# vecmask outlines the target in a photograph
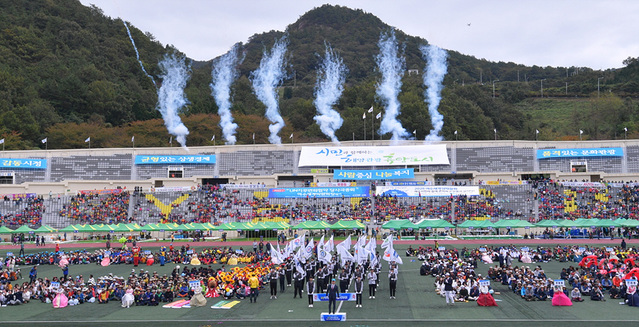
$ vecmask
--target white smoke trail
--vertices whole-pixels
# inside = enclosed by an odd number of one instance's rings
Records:
[[[251,77],[253,89],[258,99],[266,105],[266,116],[272,123],[269,127],[270,132],[269,141],[273,144],[281,144],[281,139],[278,135],[279,131],[286,125],[279,111],[277,87],[285,76],[284,68],[285,60],[284,55],[287,48],[287,39],[284,35],[280,40],[276,41],[269,55],[265,49],[258,69],[251,73]]]
[[[315,87],[315,98],[314,103],[319,114],[313,118],[319,124],[321,131],[335,143],[339,143],[338,139],[335,135],[335,131],[342,126],[343,120],[338,112],[332,108],[339,98],[344,90],[344,86],[346,70],[343,60],[334,53],[330,45],[326,44],[325,57],[320,66],[317,72],[317,79]]]
[[[140,59],[139,53],[132,36],[130,30],[126,21],[122,20],[126,29],[128,35],[135,51],[137,60],[139,63],[142,70],[146,76],[150,78],[154,85],[157,91],[157,85],[154,79],[146,70],[141,60]]]
[[[157,108],[161,113],[169,133],[175,136],[177,141],[187,150],[186,143],[186,137],[189,133],[188,129],[182,122],[178,114],[181,108],[188,103],[184,91],[187,82],[190,77],[190,64],[186,64],[184,57],[174,55],[166,55],[159,65],[162,72],[162,83],[158,93],[158,104]]]
[[[222,129],[223,136],[227,145],[232,145],[236,143],[236,137],[235,135],[238,125],[233,122],[233,117],[230,110],[231,104],[231,100],[230,89],[233,82],[237,77],[238,73],[236,67],[243,61],[244,57],[238,59],[238,53],[240,49],[240,43],[233,45],[230,51],[221,57],[213,63],[211,88],[213,96],[218,107],[218,113],[220,117],[220,125]]]
[[[427,88],[425,92],[425,100],[428,104],[428,110],[431,117],[431,122],[433,128],[428,136],[424,139],[429,142],[442,141],[443,137],[439,135],[444,123],[444,116],[438,112],[438,107],[441,100],[441,92],[443,88],[443,81],[447,71],[447,52],[444,50],[434,45],[424,45],[420,47],[422,55],[427,62],[426,71],[423,77],[423,82]]]
[[[401,123],[396,119],[400,112],[400,104],[398,100],[398,96],[402,84],[401,80],[405,70],[405,58],[398,54],[398,47],[394,30],[386,33],[382,32],[378,44],[380,52],[376,58],[378,68],[382,74],[382,81],[378,83],[376,93],[380,97],[385,108],[385,112],[379,130],[381,134],[392,133],[391,140],[396,141],[405,139],[411,134],[403,128]]]

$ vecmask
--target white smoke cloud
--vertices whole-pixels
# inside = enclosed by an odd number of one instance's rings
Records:
[[[392,133],[391,140],[396,141],[406,139],[410,134],[403,127],[396,117],[400,114],[400,104],[398,98],[402,83],[401,80],[404,74],[405,68],[405,60],[404,56],[399,54],[397,42],[394,30],[387,32],[382,32],[379,39],[378,44],[380,52],[376,58],[378,68],[382,74],[382,80],[378,83],[376,93],[381,99],[386,111],[381,122],[380,131],[381,134]]]
[[[189,103],[184,93],[184,89],[190,76],[190,63],[187,64],[184,57],[173,55],[166,55],[159,65],[162,72],[162,84],[158,91],[158,104],[157,108],[161,113],[168,131],[170,134],[174,135],[183,148],[188,149],[186,146],[186,137],[189,133],[188,129],[182,122],[178,114],[184,105]]]
[[[279,111],[277,88],[285,76],[284,68],[285,60],[284,55],[287,49],[287,39],[285,35],[281,39],[276,41],[269,54],[265,49],[258,69],[251,73],[251,78],[254,92],[259,100],[266,105],[266,116],[272,123],[269,127],[270,132],[269,141],[273,144],[281,144],[281,138],[278,134],[285,125],[284,121]]]
[[[231,85],[238,75],[237,66],[243,61],[244,57],[239,58],[238,54],[240,50],[240,43],[233,45],[230,51],[218,59],[213,63],[212,76],[212,82],[210,86],[212,90],[212,94],[218,107],[218,113],[220,117],[220,126],[227,145],[232,145],[236,143],[236,137],[235,135],[238,125],[233,122],[233,117],[230,110],[231,104],[231,98],[230,91]]]
[[[420,47],[422,55],[427,62],[426,71],[423,77],[423,82],[427,88],[425,92],[425,100],[428,104],[428,110],[431,117],[431,121],[433,128],[428,136],[424,139],[429,142],[442,141],[443,137],[439,135],[444,123],[444,116],[438,112],[438,107],[441,100],[441,92],[443,88],[443,81],[447,71],[447,52],[444,50],[434,45],[424,45]]]
[[[313,118],[319,124],[321,131],[335,143],[339,143],[338,139],[335,135],[335,131],[342,126],[343,120],[338,112],[332,108],[340,97],[344,89],[346,69],[342,59],[334,53],[331,47],[327,43],[325,52],[325,56],[317,72],[317,79],[315,87],[315,98],[314,103],[319,114]]]

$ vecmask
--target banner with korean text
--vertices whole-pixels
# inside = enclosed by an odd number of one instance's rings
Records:
[[[135,160],[135,165],[146,164],[215,164],[216,160],[215,155],[136,155]]]
[[[358,187],[319,187],[297,188],[275,188],[269,189],[269,198],[324,198],[353,197],[370,197],[370,188],[367,186],[360,186]]]
[[[0,168],[26,169],[47,169],[47,159],[20,159],[8,158],[4,158],[0,160]]]
[[[462,195],[467,196],[479,196],[479,186],[377,186],[375,191],[376,195],[384,196],[405,197],[437,197],[458,196]]]
[[[333,179],[340,180],[346,179],[353,180],[370,180],[393,179],[409,179],[414,178],[414,168],[406,168],[404,169],[374,170],[334,170]]]
[[[623,148],[565,148],[563,149],[545,149],[537,150],[537,159],[560,158],[585,157],[621,157],[624,155]]]
[[[439,144],[437,145],[399,146],[373,146],[351,147],[302,147],[298,167],[319,166],[395,166],[418,165],[450,165],[445,144]]]

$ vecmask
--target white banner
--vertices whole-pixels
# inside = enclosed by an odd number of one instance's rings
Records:
[[[253,189],[266,188],[266,184],[220,184],[220,187],[224,189],[224,188],[235,189]]]
[[[314,187],[347,187],[356,186],[356,183],[354,182],[319,182],[315,183],[311,183],[311,186]]]
[[[440,165],[450,165],[447,154],[446,147],[443,143],[436,145],[400,146],[373,146],[351,147],[302,147],[298,167],[317,166],[385,166]]]
[[[479,196],[479,186],[376,186],[376,195],[403,197],[440,197],[465,195],[466,196]]]
[[[163,192],[187,192],[189,191],[196,190],[195,186],[192,187],[164,187],[152,188],[151,187],[150,192],[156,192],[158,193]]]

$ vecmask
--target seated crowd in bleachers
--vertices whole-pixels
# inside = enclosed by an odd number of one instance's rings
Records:
[[[43,199],[41,197],[29,198],[23,198],[11,199],[5,196],[0,206],[0,226],[17,227],[24,225],[37,226],[42,224],[42,216],[46,209]]]

